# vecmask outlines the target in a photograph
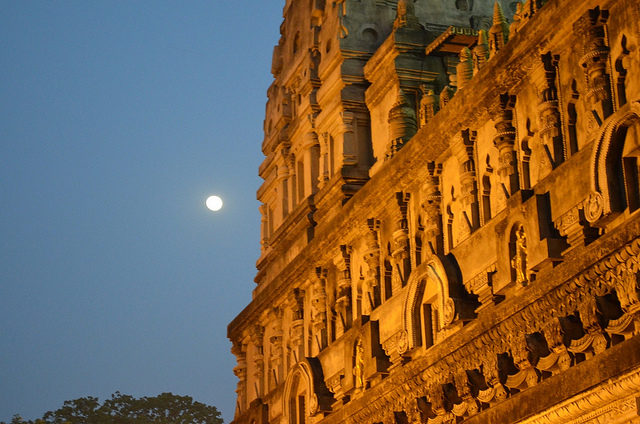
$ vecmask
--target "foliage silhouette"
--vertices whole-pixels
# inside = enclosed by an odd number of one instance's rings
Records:
[[[171,393],[163,393],[157,396],[137,398],[116,392],[101,405],[98,398],[92,396],[65,401],[62,407],[54,411],[46,412],[41,419],[32,420],[26,420],[15,414],[9,424],[161,424],[222,424],[223,421],[216,407],[193,401],[192,397],[175,395]]]

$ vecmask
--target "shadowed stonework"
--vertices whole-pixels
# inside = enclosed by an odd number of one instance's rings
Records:
[[[268,92],[262,149],[266,159],[258,171],[265,182],[258,191],[262,216],[262,249],[252,302],[228,325],[239,380],[235,423],[275,424],[332,423],[640,423],[640,184],[640,57],[638,53],[640,8],[636,0],[529,0],[522,2],[479,0],[286,0],[279,44],[274,49],[272,72],[275,79]]]

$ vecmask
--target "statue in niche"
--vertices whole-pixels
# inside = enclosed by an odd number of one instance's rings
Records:
[[[525,229],[523,225],[519,225],[515,233],[514,247],[515,251],[514,255],[511,260],[511,266],[515,273],[516,282],[525,286],[528,281],[526,274],[526,258],[527,254],[526,249],[527,249]]]
[[[361,390],[364,388],[364,351],[363,344],[361,339],[359,339],[356,344],[355,348],[353,373],[355,378],[355,388]]]

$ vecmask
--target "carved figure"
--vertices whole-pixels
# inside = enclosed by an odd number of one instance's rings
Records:
[[[364,389],[364,351],[363,344],[360,338],[357,343],[355,348],[354,363],[353,373],[355,378],[355,385],[356,389]]]
[[[525,286],[528,280],[526,274],[526,259],[527,253],[526,236],[524,228],[521,224],[516,231],[515,236],[515,253],[511,261],[511,265],[515,272],[516,278],[516,282]]]

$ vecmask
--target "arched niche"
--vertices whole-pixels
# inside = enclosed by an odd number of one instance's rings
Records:
[[[627,104],[608,118],[601,130],[593,153],[591,165],[591,182],[593,194],[590,198],[585,211],[589,222],[595,222],[602,216],[613,216],[628,208],[631,212],[640,208],[640,196],[638,180],[638,167],[640,155],[640,99]]]
[[[461,273],[453,255],[435,255],[415,269],[408,282],[408,287],[403,310],[403,324],[407,337],[406,351],[422,346],[428,347],[435,342],[434,337],[436,331],[446,327],[457,320],[464,320],[473,318],[473,306],[469,307],[472,302],[462,283]]]
[[[334,401],[332,395],[326,387],[323,376],[321,365],[317,358],[304,358],[291,368],[285,381],[283,401],[283,411],[288,424],[308,424],[308,418],[322,412],[327,412],[331,410],[331,403]]]

